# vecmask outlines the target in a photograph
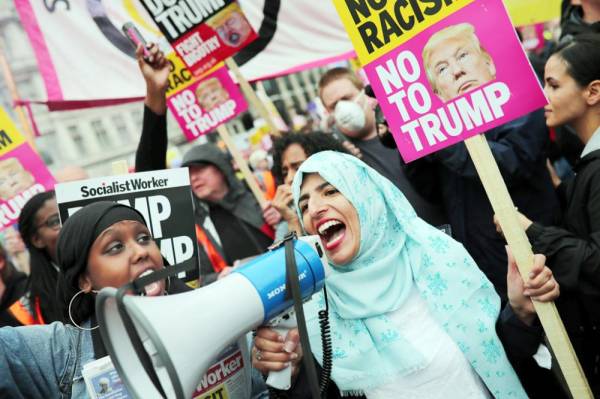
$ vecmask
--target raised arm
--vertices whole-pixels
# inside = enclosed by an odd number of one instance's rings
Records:
[[[167,137],[166,116],[166,93],[169,82],[170,65],[156,44],[152,44],[148,49],[150,56],[144,61],[142,46],[138,47],[136,54],[138,65],[146,83],[146,95],[144,103],[144,117],[141,138],[136,152],[135,167],[137,172],[164,169],[166,168]]]

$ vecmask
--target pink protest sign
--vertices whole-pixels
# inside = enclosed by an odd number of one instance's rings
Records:
[[[219,125],[228,121],[243,112],[247,110],[247,104],[237,85],[233,81],[229,75],[227,68],[221,67],[199,80],[187,85],[183,88],[174,92],[168,96],[168,106],[189,141],[195,140],[196,138],[213,130]]]
[[[0,231],[16,223],[24,204],[34,195],[54,188],[55,181],[42,160],[33,150],[21,134],[17,131],[15,126],[6,113],[0,107]]]
[[[428,27],[403,44],[386,53],[365,66],[365,71],[378,99],[403,159],[408,162],[429,154],[510,121],[545,105],[546,101],[540,85],[527,59],[501,0],[480,0],[468,4]]]

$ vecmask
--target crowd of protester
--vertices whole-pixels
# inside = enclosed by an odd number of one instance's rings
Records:
[[[259,328],[245,354],[249,388],[245,397],[311,398],[303,357],[309,357],[321,371],[324,356],[317,314],[327,301],[334,340],[333,367],[326,397],[375,398],[515,398],[570,397],[558,364],[539,360],[552,355],[532,302],[554,302],[595,397],[600,395],[600,1],[563,2],[560,39],[529,57],[540,72],[548,106],[484,133],[518,211],[519,220],[536,254],[530,276],[521,277],[464,143],[458,143],[409,164],[403,163],[370,88],[350,69],[337,66],[324,74],[317,87],[320,99],[332,122],[320,130],[304,128],[275,138],[270,151],[255,150],[248,159],[267,201],[262,206],[235,172],[230,156],[213,143],[197,145],[184,154],[181,165],[189,170],[200,263],[192,287],[172,278],[145,287],[148,297],[185,292],[225,278],[239,263],[262,253],[288,233],[320,235],[332,270],[326,281],[327,298],[320,292],[304,305],[312,353],[304,352],[296,329],[283,336],[267,326]],[[108,354],[96,327],[95,294],[104,287],[120,287],[146,272],[166,267],[142,215],[132,207],[100,201],[79,210],[61,226],[54,190],[33,196],[22,208],[17,230],[30,258],[24,266],[0,246],[0,398],[86,398],[82,366]],[[167,142],[167,93],[170,64],[155,44],[137,49],[136,55],[146,86],[143,126],[135,160],[136,172],[166,169]],[[260,376],[292,366],[292,387],[285,391],[267,390]]]

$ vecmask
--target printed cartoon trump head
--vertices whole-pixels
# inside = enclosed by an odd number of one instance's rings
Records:
[[[233,3],[206,22],[215,30],[224,44],[230,47],[236,48],[242,45],[252,33],[252,28],[248,21],[247,21],[238,4]]]
[[[19,193],[25,190],[34,184],[35,180],[31,173],[26,170],[17,158],[9,158],[0,161],[0,198],[6,200],[10,199]]]
[[[229,94],[223,86],[218,78],[212,77],[201,82],[197,85],[195,92],[198,102],[198,103],[203,110],[208,111],[222,104],[230,98]]]

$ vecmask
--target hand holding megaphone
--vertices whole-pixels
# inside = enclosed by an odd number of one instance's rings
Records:
[[[283,369],[284,370],[270,372],[266,381],[267,385],[280,390],[287,390],[291,388],[292,367],[290,365]],[[287,338],[288,333],[297,326],[296,318],[292,311],[286,314],[273,320],[268,324],[274,327],[273,328],[276,333]],[[284,343],[284,349],[286,349]]]
[[[191,292],[161,297],[119,296],[116,288],[105,288],[99,293],[96,303],[96,311],[103,340],[120,377],[133,397],[150,398],[173,397],[187,399],[191,396],[202,376],[216,356],[229,345],[253,329],[289,314],[294,301],[287,291],[286,271],[287,259],[295,259],[297,266],[297,277],[296,286],[303,301],[322,289],[328,265],[318,236],[307,236],[293,241],[287,240],[285,250],[289,250],[295,256],[287,258],[283,247],[279,247],[232,271],[230,275],[210,285]],[[272,375],[271,379],[275,385],[285,389],[290,386],[291,367],[285,373]],[[290,318],[274,323],[283,335],[295,325],[295,320]]]
[[[290,388],[299,367],[303,355],[298,329],[294,327],[288,330],[281,330],[269,327],[262,327],[257,329],[252,350],[252,366],[264,374],[268,375],[267,384],[272,387],[281,390],[286,390]]]

